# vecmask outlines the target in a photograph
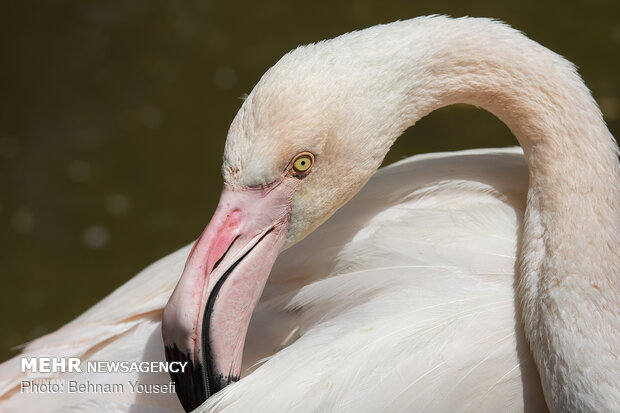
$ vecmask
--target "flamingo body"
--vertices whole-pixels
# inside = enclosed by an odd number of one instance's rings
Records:
[[[314,233],[279,257],[250,326],[244,361],[244,378],[208,400],[203,411],[249,411],[253,408],[274,411],[395,411],[425,408],[429,411],[540,411],[544,406],[539,380],[515,314],[513,282],[517,236],[525,204],[527,170],[520,148],[467,151],[415,156],[379,170],[363,190]],[[20,357],[45,353],[89,360],[162,360],[163,348],[160,332],[160,315],[183,267],[189,245],[156,262],[68,325],[29,344]],[[4,363],[0,372],[4,412],[20,411],[27,402],[33,412],[94,410],[116,412],[139,408],[149,411],[179,411],[176,395],[137,395],[126,392],[114,395],[35,395],[16,392],[20,379],[18,357]],[[136,380],[165,384],[170,381],[168,374],[104,375],[85,377],[83,373],[63,374],[60,379],[114,383]],[[291,397],[265,397],[274,386]]]

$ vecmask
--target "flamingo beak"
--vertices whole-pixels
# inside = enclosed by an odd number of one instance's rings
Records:
[[[233,188],[225,186],[218,206],[210,222],[195,244],[188,258],[182,275],[164,310],[162,324],[163,338],[167,361],[188,362],[183,372],[171,374],[181,403],[186,411],[194,410],[209,397],[230,383],[239,379],[244,341],[253,310],[258,302],[272,267],[287,238],[290,207],[291,201],[299,183],[298,179],[284,176],[265,188]]]

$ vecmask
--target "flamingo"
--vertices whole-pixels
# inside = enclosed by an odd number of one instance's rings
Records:
[[[223,164],[224,188],[215,215],[197,242],[158,261],[71,323],[27,345],[23,355],[49,354],[80,357],[84,360],[156,360],[186,360],[192,368],[173,376],[180,405],[174,394],[36,395],[19,393],[19,359],[14,357],[0,367],[0,407],[7,411],[87,411],[175,411],[181,408],[198,412],[295,411],[379,412],[408,411],[620,411],[620,280],[620,169],[617,146],[591,95],[572,64],[508,26],[489,19],[430,16],[373,27],[293,50],[270,69],[247,97],[229,129]],[[474,104],[492,112],[509,126],[522,148],[476,150],[415,156],[375,172],[392,144],[405,129],[436,108],[456,103]],[[127,376],[66,374],[60,378],[114,382]],[[170,381],[165,374],[150,374],[133,378],[162,383]]]

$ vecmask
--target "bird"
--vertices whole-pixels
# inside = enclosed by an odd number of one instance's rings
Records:
[[[590,93],[571,63],[501,22],[490,19],[433,15],[376,26],[292,50],[267,71],[244,101],[228,132],[222,168],[224,188],[212,220],[197,241],[150,266],[73,322],[25,346],[24,355],[51,354],[98,360],[163,360],[187,362],[191,369],[172,376],[180,403],[174,394],[80,394],[72,400],[65,396],[21,394],[18,357],[0,365],[0,407],[7,411],[40,400],[39,411],[172,411],[221,412],[270,411],[392,412],[397,411],[620,411],[620,279],[620,168],[617,145]],[[414,156],[377,171],[391,145],[405,130],[434,109],[457,103],[474,104],[494,114],[510,128],[522,148],[484,149]],[[134,379],[166,383],[168,376],[147,374]],[[90,380],[111,380],[108,375],[91,376]]]

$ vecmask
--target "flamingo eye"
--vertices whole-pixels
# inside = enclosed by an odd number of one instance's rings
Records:
[[[293,161],[292,168],[299,174],[305,174],[309,172],[313,165],[314,161],[314,156],[310,153],[305,152],[298,155],[296,157]]]

